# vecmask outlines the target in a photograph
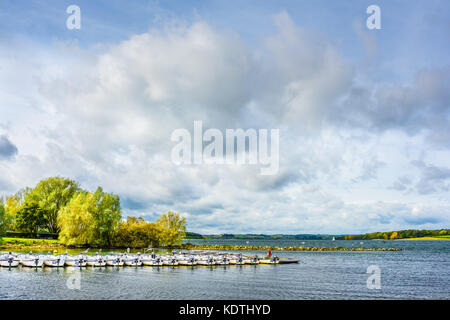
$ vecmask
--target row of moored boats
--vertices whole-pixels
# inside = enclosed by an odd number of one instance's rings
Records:
[[[36,268],[43,267],[99,267],[114,266],[112,267],[130,266],[134,267],[141,266],[191,266],[234,265],[278,264],[280,261],[278,257],[264,258],[260,258],[257,256],[245,256],[241,254],[212,252],[200,253],[184,252],[160,255],[154,253],[148,254],[113,253],[105,255],[97,253],[94,255],[89,255],[85,252],[78,255],[70,255],[66,253],[59,255],[53,255],[49,253],[45,255],[29,253],[27,254],[10,252],[5,254],[0,255],[0,267],[17,267],[19,266]]]

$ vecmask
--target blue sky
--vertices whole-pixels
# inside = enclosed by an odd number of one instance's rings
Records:
[[[121,196],[125,215],[141,215],[151,220],[168,209],[179,211],[187,217],[190,230],[199,232],[312,233],[353,233],[406,228],[448,228],[450,204],[448,195],[450,186],[449,151],[450,4],[446,1],[177,1],[4,1],[0,6],[0,194],[10,194],[49,175],[63,175],[79,180],[88,189],[99,185]],[[210,128],[280,128],[280,173],[274,177],[260,177],[254,167],[199,166],[177,168],[170,160],[170,133],[180,127],[192,130],[193,120],[202,120]],[[81,30],[66,29],[66,8],[74,3],[81,8]],[[381,30],[368,30],[366,8],[374,3],[381,8]]]

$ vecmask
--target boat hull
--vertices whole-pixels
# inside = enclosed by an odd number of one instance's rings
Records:
[[[92,267],[102,267],[106,266],[106,262],[104,261],[87,261],[87,266]]]
[[[0,267],[18,267],[19,263],[19,260],[15,260],[11,261],[11,262],[7,260],[2,260],[4,261],[0,261]]]
[[[23,267],[38,268],[43,266],[43,260],[41,259],[31,259],[27,260],[21,260],[20,263]]]
[[[65,263],[65,260],[63,259],[44,259],[43,264],[47,267],[64,267]]]
[[[74,260],[66,260],[65,263],[66,266],[73,267],[85,267],[87,265],[86,261]]]
[[[278,260],[266,259],[262,259],[264,260],[260,260],[259,263],[260,264],[279,264],[279,261]]]
[[[125,265],[128,266],[132,266],[134,267],[141,266],[143,262],[142,261],[128,260],[130,261],[125,261]]]
[[[107,260],[106,263],[107,266],[114,266],[118,267],[120,266],[124,266],[124,261],[111,260]]]

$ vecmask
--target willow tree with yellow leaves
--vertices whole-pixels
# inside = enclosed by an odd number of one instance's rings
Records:
[[[71,246],[84,246],[88,245],[97,246],[111,246],[113,238],[117,230],[121,217],[120,201],[118,196],[111,193],[105,193],[99,187],[95,193],[89,192],[80,192],[76,194],[66,206],[62,208],[58,216],[58,225],[60,229],[59,239],[61,243]]]
[[[160,242],[168,246],[179,245],[183,242],[182,241],[186,234],[186,219],[179,214],[175,212],[169,211],[168,213],[164,213],[158,218],[156,222],[160,228]]]

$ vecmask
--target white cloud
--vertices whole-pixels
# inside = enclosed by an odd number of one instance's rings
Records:
[[[156,214],[170,209],[179,211],[188,217],[189,230],[205,232],[258,232],[273,233],[340,232],[345,233],[414,226],[445,226],[449,201],[416,192],[404,193],[404,178],[391,188],[398,177],[418,174],[405,153],[414,142],[413,160],[423,151],[427,160],[434,155],[427,138],[437,142],[436,134],[448,124],[448,105],[447,84],[440,83],[450,74],[446,70],[421,72],[412,84],[381,86],[356,85],[354,67],[341,56],[338,49],[324,36],[296,26],[286,13],[282,12],[273,18],[278,31],[270,36],[257,48],[251,48],[236,34],[215,29],[202,21],[190,25],[172,24],[135,36],[123,42],[105,47],[101,53],[80,49],[74,44],[57,46],[37,52],[35,58],[23,56],[0,79],[9,90],[0,92],[0,108],[5,115],[0,121],[0,136],[7,135],[20,150],[13,161],[0,161],[0,193],[13,192],[22,187],[34,185],[39,179],[56,174],[80,180],[83,187],[92,189],[101,184],[106,190],[120,194],[126,214],[155,218]],[[280,172],[274,176],[261,176],[258,168],[250,166],[177,166],[171,162],[171,132],[179,127],[192,130],[193,120],[202,120],[205,126],[217,128],[280,128]],[[10,62],[3,53],[0,59]],[[447,192],[440,186],[438,193]]]

